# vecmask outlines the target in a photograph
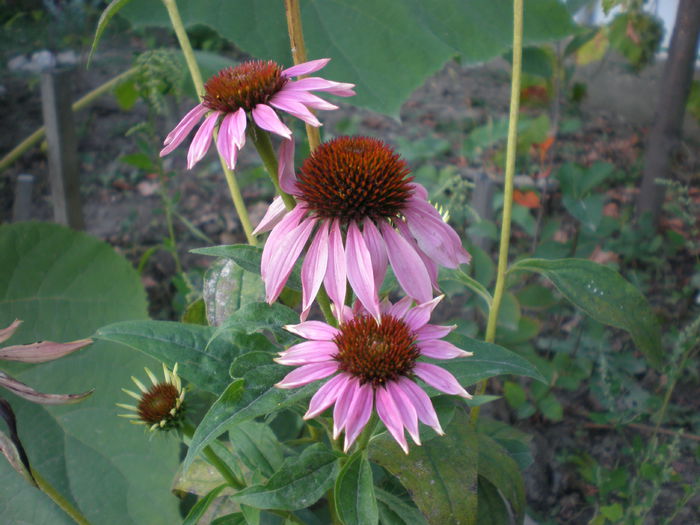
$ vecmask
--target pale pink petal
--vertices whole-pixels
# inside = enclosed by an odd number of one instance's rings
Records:
[[[283,239],[288,236],[290,232],[295,229],[307,211],[304,207],[298,204],[295,208],[285,214],[283,218],[273,228],[263,249],[261,260],[261,275],[264,281],[268,271],[270,258],[277,248],[278,244]]]
[[[444,326],[438,325],[426,324],[421,328],[415,331],[416,336],[418,341],[425,341],[435,339],[440,339],[444,337],[456,329],[457,325]]]
[[[428,202],[428,193],[424,186],[418,183],[412,182],[407,183],[413,191],[413,197],[421,199]]]
[[[367,383],[357,389],[349,408],[345,426],[345,430],[344,451],[347,452],[364,428],[371,416],[373,406],[374,392],[371,384]]]
[[[348,226],[346,242],[346,257],[347,277],[353,290],[365,308],[376,320],[380,319],[379,301],[374,279],[371,257],[364,240],[356,223],[353,220]]]
[[[330,361],[333,355],[337,354],[338,348],[334,342],[330,341],[307,341],[292,347],[288,350],[279,354],[279,357],[275,358],[274,361],[283,365],[293,366]]]
[[[306,91],[285,91],[284,88],[274,95],[275,100],[291,100],[302,104],[309,108],[320,110],[333,110],[338,109],[338,106],[326,101],[318,96]]]
[[[187,161],[187,169],[191,169],[206,153],[211,143],[213,136],[213,132],[220,114],[219,112],[214,112],[209,115],[197,131],[188,150]]]
[[[334,220],[330,229],[328,263],[324,282],[325,288],[332,302],[339,307],[344,305],[346,290],[346,280],[347,276],[345,251],[342,242],[342,236],[338,220]],[[343,309],[337,313],[342,316],[337,319],[342,322]]]
[[[427,302],[432,296],[432,288],[430,276],[421,258],[406,240],[398,234],[394,230],[388,223],[381,223],[380,228],[387,250],[389,260],[399,283],[406,293],[419,302]]]
[[[49,341],[44,341],[21,345],[13,345],[0,348],[0,360],[18,361],[28,363],[41,363],[57,359],[69,354],[93,343],[92,339],[83,339],[64,343],[60,343]],[[7,329],[11,329],[16,324],[18,325],[22,321],[16,321]],[[0,332],[0,340],[3,336]]]
[[[360,385],[358,378],[352,377],[348,382],[344,390],[337,397],[334,409],[333,418],[333,439],[337,439],[347,422],[347,418],[349,414],[349,409],[353,398]]]
[[[371,219],[366,218],[363,224],[363,236],[369,252],[372,263],[373,273],[375,281],[375,288],[379,291],[385,277],[388,261],[385,244],[379,231]]]
[[[237,154],[237,148],[233,142],[231,126],[234,119],[234,114],[230,113],[225,115],[219,127],[219,131],[217,141],[217,148],[230,170],[231,169],[235,169]]]
[[[396,406],[394,399],[384,387],[380,387],[376,389],[376,406],[377,412],[380,418],[384,423],[387,429],[407,455],[409,451],[403,428],[403,421],[399,410]]]
[[[281,142],[278,154],[278,178],[281,189],[285,192],[291,194],[296,194],[296,177],[294,169],[294,161],[295,143],[293,137],[288,140],[284,140]]]
[[[396,220],[395,223],[400,234],[410,245],[419,256],[425,266],[429,276],[433,289],[439,292],[438,277],[438,269],[436,263],[421,250],[405,222],[401,220]]]
[[[307,321],[294,325],[287,325],[283,327],[288,331],[303,338],[318,341],[331,341],[341,333],[338,329],[320,321]]]
[[[341,305],[340,307],[335,303],[331,303],[331,310],[335,318],[338,319],[339,323],[348,322],[354,318],[354,312],[350,307],[346,305]]]
[[[434,388],[448,394],[458,395],[468,399],[472,397],[458,382],[452,374],[438,366],[427,363],[419,362],[415,364],[414,373],[421,379]]]
[[[412,197],[404,211],[408,227],[415,238],[420,248],[430,257],[442,266],[453,268],[469,262],[471,257],[462,245],[461,239],[451,226],[445,223],[436,209],[429,202]]]
[[[402,376],[398,381],[399,385],[410,400],[416,411],[419,420],[425,424],[431,427],[440,435],[444,434],[436,413],[428,395],[416,384],[412,381]]]
[[[304,75],[318,71],[324,67],[330,60],[330,58],[324,58],[303,62],[282,71],[282,76],[289,77]]]
[[[399,319],[403,319],[410,309],[410,308],[413,303],[413,298],[406,296],[402,298],[402,299],[390,306],[386,312],[387,314]]]
[[[207,113],[208,109],[201,104],[199,104],[189,111],[185,116],[167,136],[164,142],[165,147],[161,150],[160,155],[162,157],[173,151],[176,147],[180,145],[200,120]]]
[[[18,319],[15,319],[9,326],[0,330],[0,342],[3,342],[7,340],[12,336],[20,325],[24,322]]]
[[[236,112],[233,113],[233,117],[230,129],[232,141],[236,146],[239,151],[245,145],[246,139],[245,133],[247,126],[247,118],[245,110],[243,108],[239,108]]]
[[[268,231],[275,227],[285,216],[287,212],[285,204],[280,195],[273,199],[273,200],[259,224],[252,233],[255,235]]]
[[[314,227],[316,222],[316,218],[307,218],[286,236],[280,240],[279,244],[275,246],[269,258],[265,278],[266,298],[267,302],[271,304],[276,300],[283,289],[286,282]],[[270,244],[269,238],[265,248]]]
[[[444,295],[440,295],[409,310],[403,318],[405,323],[409,326],[414,333],[416,332],[426,325],[430,318],[432,312],[439,302],[443,299]]]
[[[433,339],[435,340],[423,341],[418,343],[418,348],[420,349],[421,355],[436,359],[450,359],[464,357],[468,357],[474,354],[467,352],[458,348],[454,345],[446,341]]]
[[[313,113],[311,113],[305,105],[288,97],[277,97],[273,96],[269,101],[269,105],[286,112],[300,119],[310,125],[317,127],[321,126],[320,122]]]
[[[323,221],[319,227],[304,260],[301,271],[302,287],[302,321],[306,318],[325,276],[328,262],[328,226],[327,221]]]
[[[294,370],[288,374],[278,383],[275,386],[279,388],[287,389],[296,388],[324,378],[332,374],[338,370],[337,362],[333,361],[331,362],[315,363],[302,366]]]
[[[337,96],[346,97],[354,95],[355,93],[352,88],[356,85],[349,83],[343,83],[331,81],[318,77],[310,77],[288,82],[283,89],[285,91],[321,91],[333,94]]]
[[[386,384],[386,389],[393,399],[401,417],[404,426],[413,440],[417,445],[421,445],[418,424],[417,412],[411,401],[395,381],[391,381]]]
[[[270,106],[263,104],[258,104],[252,111],[252,115],[253,119],[258,126],[263,129],[274,133],[281,136],[286,139],[291,138],[292,134],[290,129],[281,121],[274,110]]]
[[[309,407],[303,418],[310,419],[319,415],[335,402],[341,392],[343,392],[351,376],[343,373],[340,373],[321,386],[314,396],[310,399]]]

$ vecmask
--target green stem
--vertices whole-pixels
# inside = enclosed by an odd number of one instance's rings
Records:
[[[373,411],[370,419],[366,425],[357,441],[356,450],[359,451],[366,449],[375,429],[377,424],[379,420],[377,415],[375,411]]]
[[[278,194],[281,196],[287,209],[290,210],[295,207],[296,202],[293,196],[284,192],[280,187],[278,175],[278,161],[274,151],[270,137],[268,133],[257,126],[250,126],[248,129],[248,136],[252,141]]]
[[[239,480],[230,468],[214,451],[210,446],[207,446],[202,450],[205,457],[218,471],[230,486],[238,490],[245,488],[246,486],[245,482]],[[188,422],[184,422],[182,429],[183,435],[191,439],[196,429]]]
[[[489,312],[485,337],[485,341],[491,343],[495,341],[496,329],[498,316],[505,288],[505,281],[507,267],[512,213],[513,189],[513,183],[515,171],[517,128],[519,110],[522,58],[523,26],[523,0],[514,0],[513,5],[514,12],[512,73],[510,107],[505,173],[503,213],[500,240],[496,282],[492,306]],[[478,419],[480,407],[473,407],[471,414],[471,419],[474,424]],[[476,395],[482,395],[486,388],[486,380],[480,382],[476,390]]]
[[[140,68],[134,67],[116,76],[94,89],[71,105],[72,111],[75,112],[85,108],[102,95],[110,90],[119,83],[136,73]],[[45,135],[45,127],[42,126],[27,137],[8,153],[0,160],[0,172],[2,172],[14,163],[19,157],[42,139]]]
[[[90,522],[68,501],[60,494],[56,490],[51,484],[47,481],[33,468],[31,470],[32,475],[40,489],[69,516],[79,525],[90,525]]]
[[[186,61],[195,89],[200,100],[204,91],[204,85],[200,71],[190,42],[186,32],[176,4],[176,0],[161,0],[168,11],[171,23]],[[234,206],[244,231],[248,244],[255,246],[257,243],[255,237],[252,233],[253,230],[248,213],[237,182],[233,173],[228,167],[223,156],[219,154],[220,161]]]

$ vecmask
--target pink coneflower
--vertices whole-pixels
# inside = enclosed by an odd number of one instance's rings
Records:
[[[249,117],[258,127],[289,139],[292,132],[281,120],[274,109],[284,111],[314,126],[322,125],[309,109],[332,110],[338,108],[310,92],[317,91],[346,97],[354,95],[354,84],[333,82],[316,76],[293,81],[292,77],[313,73],[323,68],[331,60],[327,58],[302,63],[283,70],[276,62],[256,60],[245,62],[235,67],[225,69],[209,79],[204,86],[205,93],[202,102],[194,107],[166,137],[160,156],[165,156],[179,146],[205,115],[205,119],[195,135],[188,152],[187,166],[190,170],[205,154],[210,146],[215,128],[219,124],[217,147],[230,169],[235,169],[238,152],[245,143],[245,133]]]
[[[437,286],[437,265],[454,268],[470,259],[455,231],[445,223],[436,209],[428,202],[425,187],[413,182],[407,165],[392,149],[381,141],[365,137],[340,137],[321,145],[304,162],[296,178],[293,169],[293,141],[284,141],[280,149],[279,174],[281,188],[297,197],[297,206],[288,213],[279,199],[274,202],[254,233],[272,229],[263,251],[261,269],[268,303],[276,300],[308,240],[312,238],[302,268],[302,321],[306,316],[322,282],[338,313],[342,313],[347,280],[358,298],[373,317],[379,318],[378,292],[390,262],[398,282],[408,295],[420,303],[430,301]]]
[[[420,361],[421,357],[448,359],[473,355],[441,339],[455,327],[428,324],[431,312],[442,296],[412,308],[410,299],[405,298],[393,305],[384,301],[381,306],[381,323],[364,312],[356,314],[346,312],[348,319],[337,328],[319,321],[308,321],[285,327],[291,332],[309,340],[282,351],[276,361],[285,365],[300,365],[275,386],[282,388],[295,388],[336,374],[320,388],[312,398],[304,419],[315,418],[334,403],[333,438],[337,439],[341,432],[345,431],[344,451],[348,450],[370,419],[373,405],[388,430],[407,454],[408,446],[404,431],[404,427],[419,446],[418,420],[429,426],[439,434],[443,432],[429,397],[414,380],[420,379],[437,390],[467,398],[471,397],[451,373],[436,365]]]

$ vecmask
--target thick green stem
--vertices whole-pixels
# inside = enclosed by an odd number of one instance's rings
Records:
[[[290,210],[294,208],[296,204],[294,197],[284,192],[280,187],[278,175],[278,161],[273,148],[269,134],[264,130],[256,126],[250,126],[248,129],[248,135],[255,147],[277,192],[282,198],[287,209]]]
[[[171,23],[186,61],[195,89],[200,100],[204,92],[204,83],[195,56],[178,10],[177,5],[175,0],[162,0],[168,12]],[[231,196],[236,211],[244,231],[248,243],[253,246],[257,244],[255,237],[252,233],[253,229],[249,217],[248,213],[237,182],[233,173],[228,167],[223,157],[219,154],[221,164]]]
[[[140,68],[134,67],[116,76],[94,89],[71,105],[72,111],[75,112],[85,108],[102,95],[110,90],[122,81],[136,73]],[[45,127],[42,126],[27,137],[0,160],[0,172],[2,172],[15,162],[19,157],[42,139],[45,135]]]
[[[90,522],[68,501],[60,494],[56,490],[53,486],[49,483],[32,467],[32,474],[39,488],[70,517],[79,525],[90,525]]]
[[[514,10],[512,74],[509,120],[505,173],[502,223],[501,228],[497,274],[492,306],[489,311],[485,338],[485,342],[494,343],[498,316],[505,288],[506,272],[508,264],[508,256],[512,213],[513,185],[515,170],[517,130],[519,111],[521,76],[523,29],[523,0],[514,0],[513,4]],[[486,388],[486,380],[479,382],[476,392],[477,395],[482,395]],[[471,414],[472,422],[476,422],[479,415],[480,407],[473,407]]]
[[[210,446],[206,446],[203,451],[205,457],[217,470],[228,484],[232,487],[238,490],[245,488],[246,484],[241,479],[240,481],[230,468],[214,451]],[[182,429],[182,433],[190,439],[194,436],[195,428],[188,422],[184,422]]]
[[[357,441],[356,450],[360,451],[366,449],[369,442],[373,434],[377,424],[379,420],[377,414],[373,410],[371,417],[369,421],[366,425]]]

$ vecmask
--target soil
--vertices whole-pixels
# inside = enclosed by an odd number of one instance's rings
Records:
[[[156,175],[125,165],[119,157],[137,152],[133,138],[124,133],[149,117],[147,107],[141,102],[128,112],[121,109],[112,96],[105,96],[75,117],[79,143],[83,208],[87,232],[107,241],[137,265],[148,249],[162,244],[167,235],[160,191],[163,181]],[[400,121],[342,104],[340,110],[322,115],[326,135],[347,131],[379,137],[391,144],[433,137],[448,140],[449,148],[432,161],[437,167],[454,166],[466,179],[483,170],[495,179],[501,176],[486,152],[482,158],[465,158],[462,145],[469,131],[478,124],[507,116],[509,92],[507,64],[499,60],[473,68],[451,63],[417,90],[402,108]],[[585,450],[605,466],[612,467],[625,440],[638,433],[645,439],[650,435],[644,430],[591,427],[584,411],[595,409],[586,388],[561,394],[566,406],[563,420],[555,423],[537,415],[518,421],[503,401],[492,404],[491,413],[517,425],[531,436],[535,463],[525,472],[529,511],[539,523],[586,524],[594,514],[588,499],[595,487],[581,479],[576,469],[564,460],[572,450]],[[626,173],[640,173],[645,133],[649,124],[654,76],[661,74],[658,65],[636,79],[638,90],[630,87],[636,80],[615,63],[606,65],[608,76],[589,79],[591,97],[578,107],[568,105],[565,112],[582,123],[578,130],[560,135],[552,158],[555,166],[570,159],[588,165],[597,160],[610,161]],[[176,211],[215,244],[246,242],[240,224],[236,218],[215,156],[210,152],[193,173],[186,170],[183,150],[166,157],[165,168],[170,172],[164,192],[177,200]],[[37,79],[3,74],[0,98],[4,131],[0,136],[0,151],[5,153],[42,123]],[[0,175],[0,222],[11,221],[16,176],[28,172],[36,177],[32,196],[31,219],[52,220],[45,151],[35,147]],[[144,266],[143,281],[149,293],[153,318],[177,319],[177,290],[172,280],[177,267],[167,250],[157,250]],[[132,53],[115,50],[100,55],[91,70],[76,69],[75,99],[127,67]],[[262,215],[272,194],[266,185],[254,181],[257,157],[249,146],[241,154],[239,171],[254,180],[242,190],[254,225]],[[189,249],[207,244],[180,220],[174,221],[181,264],[193,274],[202,273],[211,259],[188,253]],[[687,184],[697,184],[700,165],[697,125],[690,125],[674,176]],[[182,98],[167,116],[159,117],[155,136],[163,137],[192,102]],[[628,183],[611,190],[609,203],[629,210],[636,189]],[[680,282],[688,282],[698,255],[687,253],[673,266]],[[648,523],[656,523],[680,495],[666,490]],[[697,498],[672,523],[676,524],[700,523]],[[661,310],[667,309],[663,281],[650,286],[651,301]],[[682,467],[692,463],[687,448],[677,470],[690,482],[699,472]],[[623,83],[624,91],[601,97],[600,86],[611,86]],[[697,398],[679,396],[674,401],[698,410]],[[535,115],[548,110],[542,106],[524,110]],[[662,222],[663,229],[675,224],[669,214]],[[549,213],[561,212],[561,205],[552,205]],[[614,99],[625,99],[624,107]],[[684,225],[676,225],[685,236]],[[652,374],[648,380],[662,380]]]

